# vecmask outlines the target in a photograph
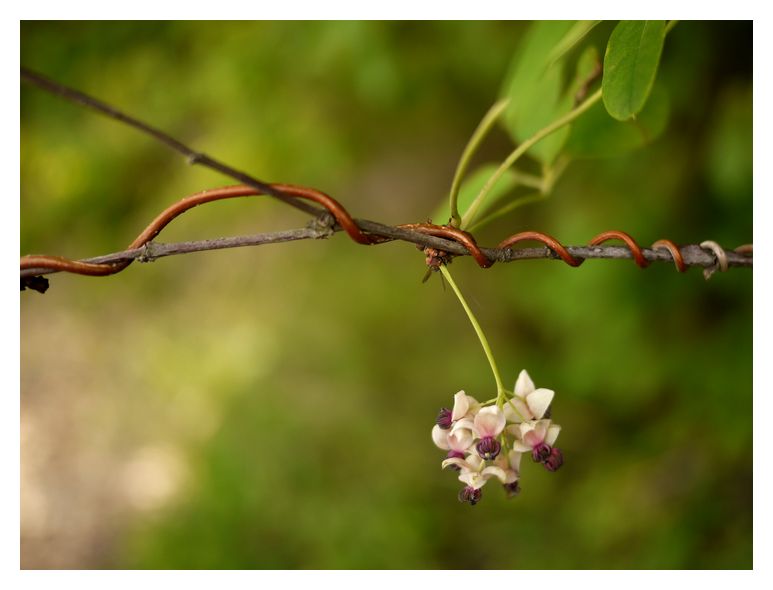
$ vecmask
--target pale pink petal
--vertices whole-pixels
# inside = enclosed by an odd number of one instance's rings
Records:
[[[447,435],[447,443],[451,450],[462,452],[466,451],[472,444],[473,440],[473,435],[471,431],[466,429],[459,429]]]
[[[551,422],[549,419],[538,420],[535,424],[535,430],[537,434],[541,441],[544,441],[547,434],[548,427],[550,426]]]
[[[476,472],[467,472],[463,471],[459,476],[458,479],[474,489],[478,489],[483,487],[488,479],[482,477],[480,473]]]
[[[475,430],[480,438],[489,437],[495,437],[501,433],[505,426],[506,420],[503,412],[498,406],[490,406],[481,409],[475,417],[474,422]]]
[[[527,371],[522,369],[518,377],[514,388],[514,392],[518,397],[523,398],[535,390],[535,386]]]
[[[519,452],[514,447],[508,454],[507,456],[510,468],[516,473],[520,473],[520,465],[522,453],[527,451],[523,451]]]
[[[449,450],[449,445],[447,441],[448,434],[448,430],[444,430],[439,427],[441,426],[435,425],[432,430],[432,438],[435,445],[441,449],[445,450]]]
[[[536,423],[535,421],[528,421],[530,422],[525,422],[518,424],[520,433],[519,438],[524,441],[526,435],[530,432],[534,430]]]
[[[513,444],[513,451],[519,453],[530,452],[532,451],[532,447],[524,442],[516,440]]]
[[[452,427],[450,432],[454,433],[460,430],[466,430],[473,431],[475,427],[472,419],[468,418],[464,418],[455,422]]]
[[[469,407],[469,403],[468,398],[463,390],[458,392],[454,396],[454,405],[452,413],[452,420],[454,421],[458,420],[464,416],[467,412]]]
[[[542,418],[547,410],[554,396],[554,391],[543,388],[537,389],[527,396],[526,402],[532,415],[536,418]]]
[[[449,466],[452,465],[456,466],[460,468],[464,471],[470,471],[474,470],[469,463],[464,460],[460,458],[447,458],[441,463],[441,467],[444,469]]]
[[[516,397],[514,397],[505,404],[503,410],[507,421],[515,423],[519,423],[533,418],[532,414],[527,405],[524,401]]]
[[[474,417],[478,412],[481,408],[480,403],[473,396],[467,395],[468,409],[466,415],[469,417]]]
[[[468,455],[466,459],[467,463],[470,465],[471,469],[476,470],[476,471],[480,470],[485,462],[482,458],[480,458],[478,454],[473,452]]]
[[[511,483],[517,479],[516,473],[510,470],[506,470],[496,466],[489,466],[482,470],[481,475],[484,479],[488,479],[492,477],[496,477],[504,484]]]
[[[562,428],[558,425],[553,424],[548,428],[546,438],[545,436],[545,441],[548,445],[553,446],[558,436],[561,429]]]
[[[533,448],[543,442],[543,439],[538,436],[535,430],[530,430],[524,437],[523,442],[531,448]]]

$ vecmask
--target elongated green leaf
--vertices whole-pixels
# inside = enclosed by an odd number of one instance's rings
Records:
[[[467,210],[486,182],[499,166],[494,163],[489,163],[481,166],[468,176],[461,186],[458,198],[458,209],[463,212]],[[489,194],[489,202],[492,203],[514,188],[516,184],[514,172],[507,170],[494,186]],[[446,223],[450,217],[450,208],[448,202],[444,202],[434,213],[432,218],[435,223]]]
[[[670,109],[668,94],[665,89],[656,84],[644,109],[636,119],[622,122],[612,119],[601,104],[596,104],[572,124],[570,136],[564,148],[567,153],[576,157],[615,157],[648,144],[659,136],[666,126]]]
[[[616,119],[623,121],[631,118],[642,110],[650,94],[656,76],[665,36],[665,21],[621,21],[616,27],[609,39],[604,61],[604,71],[602,83],[603,102],[609,114]]]
[[[516,143],[520,143],[571,109],[571,98],[562,93],[562,69],[563,61],[559,59],[551,64],[550,60],[555,48],[574,25],[573,21],[542,21],[534,24],[525,37],[521,47],[515,57],[505,84],[504,93],[510,100],[503,122],[506,128]],[[528,152],[534,157],[547,164],[551,163],[559,152],[569,131],[561,129],[536,145]]]

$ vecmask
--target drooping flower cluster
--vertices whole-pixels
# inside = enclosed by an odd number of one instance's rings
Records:
[[[459,493],[459,500],[474,505],[481,499],[483,486],[492,478],[500,480],[509,498],[520,491],[520,462],[523,453],[530,453],[533,460],[542,464],[550,471],[556,471],[563,464],[563,454],[554,445],[561,428],[550,421],[549,410],[554,394],[552,390],[541,388],[537,389],[527,372],[522,370],[512,393],[508,392],[487,404],[482,404],[462,391],[455,394],[453,409],[442,408],[432,430],[433,442],[441,449],[448,451],[446,459],[442,463],[443,468],[450,467],[459,472],[458,479],[466,485]]]

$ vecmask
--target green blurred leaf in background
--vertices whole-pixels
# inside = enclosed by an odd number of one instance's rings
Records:
[[[504,87],[504,95],[510,99],[504,120],[506,128],[516,143],[520,143],[571,109],[571,97],[563,93],[562,61],[560,57],[552,59],[556,47],[561,47],[561,41],[568,34],[573,32],[573,21],[543,21],[537,23],[527,32],[509,70]],[[550,165],[559,153],[568,134],[568,129],[561,129],[532,148],[529,153],[546,165]]]

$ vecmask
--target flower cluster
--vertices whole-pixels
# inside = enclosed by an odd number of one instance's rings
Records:
[[[554,446],[561,427],[552,423],[549,417],[549,410],[554,394],[552,390],[541,388],[537,389],[527,372],[522,370],[512,392],[503,392],[494,400],[483,404],[462,391],[455,394],[453,409],[442,408],[432,430],[433,442],[441,449],[448,451],[446,459],[442,463],[443,468],[449,467],[459,472],[458,479],[466,485],[459,493],[459,500],[474,505],[481,499],[483,486],[492,478],[497,478],[502,484],[508,496],[515,496],[520,490],[520,462],[523,453],[530,453],[533,460],[542,464],[550,471],[556,471],[563,463],[562,452]]]

